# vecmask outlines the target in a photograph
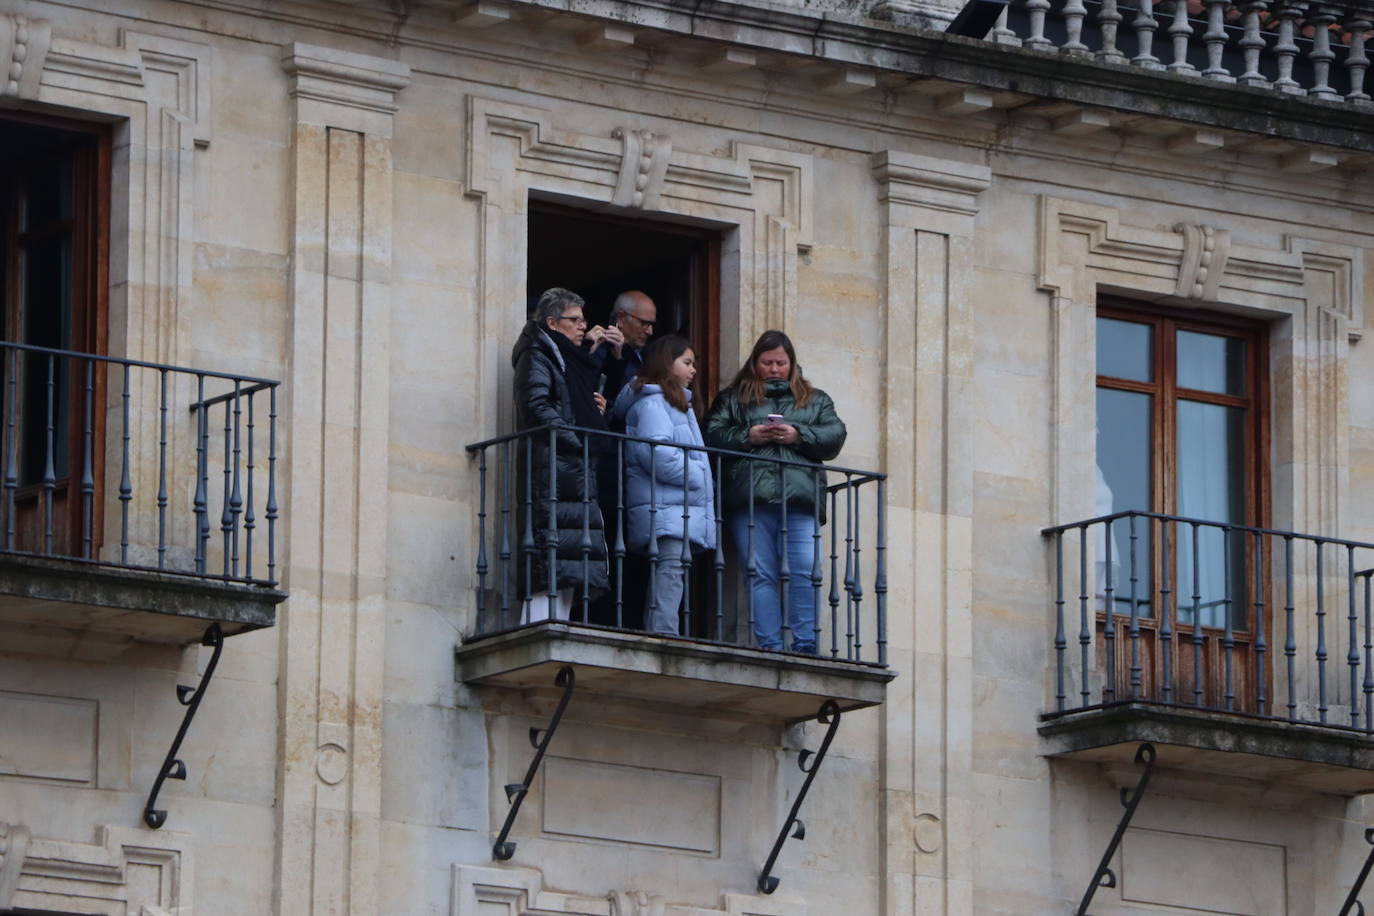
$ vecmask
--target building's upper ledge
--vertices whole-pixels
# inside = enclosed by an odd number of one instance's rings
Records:
[[[1194,18],[1175,19],[1168,10],[1142,18],[1138,10],[1096,0],[1016,0],[984,40],[831,10],[816,11],[774,4],[720,0],[473,0],[453,6],[452,19],[459,27],[528,26],[564,13],[584,21],[577,38],[584,46],[626,49],[638,45],[689,53],[707,74],[743,74],[750,70],[782,71],[821,96],[856,96],[882,92],[930,98],[935,114],[958,116],[1017,109],[1045,114],[1054,131],[1070,135],[1152,120],[1183,134],[1176,145],[1181,152],[1211,152],[1231,145],[1230,137],[1251,142],[1273,140],[1327,148],[1320,157],[1301,156],[1302,162],[1362,164],[1374,149],[1370,102],[1364,96],[1364,39],[1372,16],[1358,8],[1279,15],[1240,11],[1218,0]],[[1153,57],[1146,38],[1158,37]],[[1246,49],[1260,50],[1256,66]]]

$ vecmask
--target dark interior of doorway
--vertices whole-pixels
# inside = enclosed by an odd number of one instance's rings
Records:
[[[527,314],[543,290],[555,286],[567,287],[583,297],[589,323],[608,324],[615,297],[625,290],[638,289],[652,297],[657,307],[656,337],[676,332],[691,341],[698,363],[697,396],[710,400],[719,385],[717,362],[719,331],[717,327],[719,236],[711,230],[644,219],[598,213],[532,199],[528,222]]]

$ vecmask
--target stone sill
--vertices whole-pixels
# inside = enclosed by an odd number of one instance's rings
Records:
[[[1141,741],[1156,744],[1158,767],[1243,778],[1343,796],[1374,792],[1374,737],[1355,730],[1239,714],[1139,702],[1128,702],[1042,716],[1038,730],[1047,745],[1046,755],[1107,764],[1130,764]]]
[[[275,625],[276,607],[287,595],[270,587],[228,582],[190,574],[137,569],[69,559],[0,553],[0,630],[14,628],[55,628],[97,634],[108,640],[188,646],[199,641],[210,623],[219,622],[226,636]]]
[[[756,650],[558,622],[543,622],[492,635],[468,638],[456,651],[459,678],[466,683],[523,690],[550,687],[558,670],[566,664],[575,667],[578,692],[660,703],[696,711],[722,710],[774,720],[798,721],[815,716],[824,700],[835,699],[843,712],[882,704],[886,685],[897,673],[880,666]]]

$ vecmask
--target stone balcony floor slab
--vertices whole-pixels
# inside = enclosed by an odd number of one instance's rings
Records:
[[[285,593],[271,588],[176,573],[113,566],[83,561],[0,553],[0,629],[14,627],[73,630],[100,635],[107,640],[188,646],[199,641],[210,623],[219,622],[226,636],[275,625],[277,604],[286,598]]]
[[[1109,764],[1130,764],[1140,742],[1156,744],[1159,767],[1251,779],[1344,796],[1374,792],[1374,737],[1358,730],[1249,715],[1142,702],[1127,702],[1042,716],[1038,729],[1047,746],[1046,755]]]
[[[576,672],[578,692],[637,699],[704,711],[723,709],[775,720],[794,721],[814,717],[825,700],[834,699],[844,711],[882,704],[887,683],[897,675],[890,669],[874,665],[787,654],[557,622],[543,622],[496,634],[471,638],[457,648],[458,677],[466,683],[520,689],[549,687],[559,668],[570,664]]]

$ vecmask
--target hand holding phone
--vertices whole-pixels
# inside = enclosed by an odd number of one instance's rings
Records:
[[[777,425],[782,421],[783,417],[781,414],[768,414],[766,420],[768,425]]]

